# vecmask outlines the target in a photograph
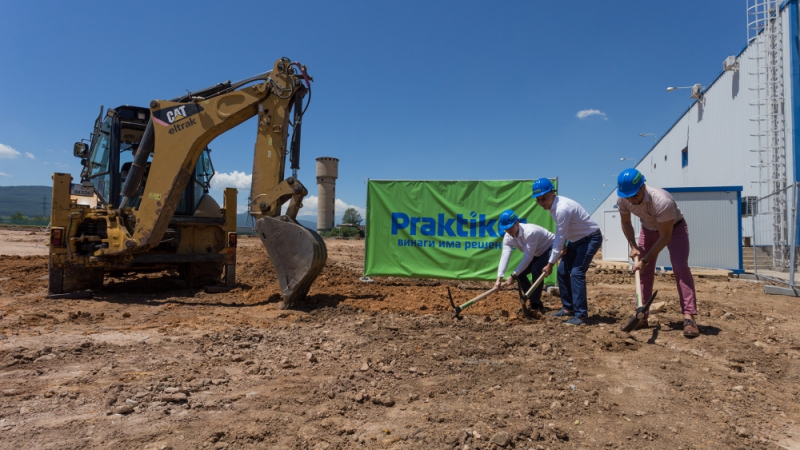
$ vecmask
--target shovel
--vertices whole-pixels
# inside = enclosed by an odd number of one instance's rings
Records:
[[[650,308],[658,292],[656,289],[651,296],[645,304],[637,308],[635,316],[632,318],[626,326],[621,329],[625,332],[630,332],[634,330],[640,321],[646,320],[646,315]]]
[[[532,285],[530,289],[525,293],[522,292],[521,286],[518,284],[520,291],[520,301],[522,302],[523,308],[525,312],[526,317],[531,317],[531,311],[526,307],[527,302],[530,298],[530,296],[535,289],[541,284],[546,277],[543,272]],[[561,257],[559,256],[553,264],[556,268]]]
[[[447,287],[447,290],[450,302],[455,314],[454,317],[459,320],[461,319],[460,314],[462,311],[488,296],[498,290],[497,288],[493,288],[485,292],[466,302],[459,306],[455,305],[449,287]]]
[[[542,283],[545,277],[545,273],[542,273],[533,284],[527,292],[523,292],[521,285],[517,282],[518,286],[520,295],[520,299],[524,313],[526,317],[531,318],[532,314],[531,310],[527,307],[527,303],[532,293],[537,287],[538,285]]]
[[[459,306],[455,305],[448,286],[447,290],[450,302],[455,314],[455,318],[460,319],[460,312],[500,289],[493,288],[464,303]],[[520,300],[526,317],[531,317],[532,313],[527,307],[526,303],[534,289],[546,278],[543,272],[528,291],[527,293],[523,293],[521,287],[518,282],[518,287],[520,294]],[[556,266],[561,256],[554,262],[554,266]]]
[[[650,298],[643,305],[642,300],[642,295],[640,279],[640,273],[637,269],[635,273],[636,295],[637,308],[636,313],[626,326],[622,328],[622,331],[629,332],[634,330],[639,323],[641,321],[645,320],[648,311],[656,296],[658,291],[654,291]],[[639,263],[638,255],[633,262]]]
[[[526,318],[532,318],[533,316],[532,312],[527,306],[527,295],[523,290],[518,279],[517,284],[520,296],[520,300],[524,314]],[[539,280],[537,280],[538,285]]]

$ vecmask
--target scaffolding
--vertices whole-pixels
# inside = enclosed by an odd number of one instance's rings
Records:
[[[783,33],[778,0],[747,0],[747,25],[750,66],[751,86],[750,105],[755,114],[749,119],[755,123],[755,134],[750,135],[757,137],[757,148],[751,150],[758,154],[758,173],[759,197],[769,197],[769,204],[762,206],[763,212],[769,215],[772,232],[772,251],[773,267],[777,269],[788,269],[790,265],[789,216],[787,186],[787,170],[785,132],[783,66]]]
[[[255,222],[254,218],[250,213],[249,209],[251,201],[251,197],[248,197],[248,210],[245,223],[245,227],[251,229],[251,230],[255,230]]]

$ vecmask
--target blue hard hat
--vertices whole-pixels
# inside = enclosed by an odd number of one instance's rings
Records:
[[[617,192],[619,197],[628,198],[636,195],[639,190],[646,180],[645,179],[641,172],[634,168],[628,168],[621,172],[618,178],[618,185]]]
[[[512,227],[518,220],[517,216],[513,210],[508,209],[502,212],[499,219],[499,230],[504,231]]]
[[[536,198],[554,190],[554,187],[551,181],[547,178],[541,178],[534,181],[532,187],[532,198]]]

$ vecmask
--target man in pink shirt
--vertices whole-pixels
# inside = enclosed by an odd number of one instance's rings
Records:
[[[642,288],[642,298],[647,299],[651,296],[653,288],[656,258],[664,247],[668,247],[673,272],[676,282],[684,319],[684,336],[691,338],[699,336],[699,330],[695,322],[697,313],[695,288],[691,271],[688,265],[689,249],[688,227],[684,218],[673,197],[663,189],[646,186],[644,177],[638,170],[631,168],[623,171],[618,178],[618,196],[617,205],[620,213],[622,229],[631,248],[630,257],[635,259],[638,255],[640,261],[634,265],[633,272],[639,270]],[[639,217],[642,226],[637,244],[631,218],[631,213]]]

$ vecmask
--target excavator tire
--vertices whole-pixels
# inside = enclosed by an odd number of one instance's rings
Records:
[[[224,265],[216,262],[196,262],[194,263],[184,263],[179,268],[179,272],[189,288],[201,288],[210,285],[217,285],[220,281]]]
[[[284,300],[281,309],[291,308],[306,296],[313,282],[319,275],[327,260],[327,249],[321,236],[315,232],[299,224],[288,216],[282,216],[277,218],[267,217],[259,219],[256,223],[256,229],[275,269]]]
[[[50,281],[48,290],[49,294],[59,294],[68,293],[85,290],[97,290],[103,286],[104,276],[104,270],[101,268],[51,268],[49,277]]]

